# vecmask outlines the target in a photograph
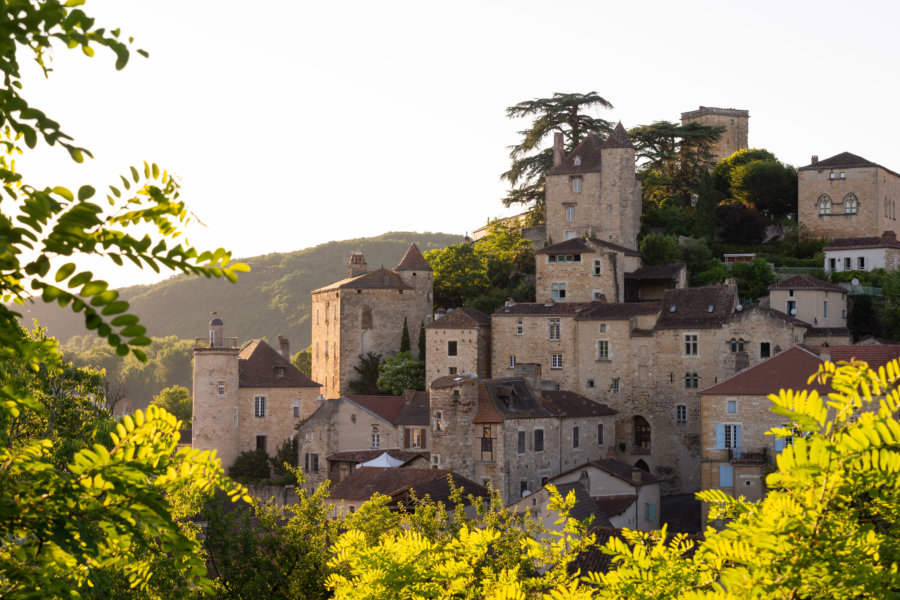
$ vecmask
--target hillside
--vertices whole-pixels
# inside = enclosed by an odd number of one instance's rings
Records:
[[[438,233],[390,232],[377,237],[336,241],[289,253],[276,253],[239,260],[251,266],[251,272],[240,277],[238,284],[202,278],[178,276],[157,284],[136,286],[120,289],[121,297],[130,302],[132,312],[138,315],[151,336],[176,336],[183,339],[206,336],[211,313],[216,311],[225,324],[225,336],[237,336],[241,342],[253,338],[264,337],[271,341],[280,333],[289,338],[293,352],[310,345],[310,291],[346,277],[350,251],[360,250],[364,253],[370,270],[381,267],[392,268],[399,262],[411,242],[416,242],[422,252],[462,241],[462,236]],[[28,327],[34,318],[62,343],[85,332],[82,319],[70,311],[39,302],[19,308]]]

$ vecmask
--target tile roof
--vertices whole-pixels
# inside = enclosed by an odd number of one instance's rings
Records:
[[[578,520],[583,521],[589,517],[593,517],[593,524],[597,526],[611,527],[612,525],[609,520],[607,514],[601,511],[588,493],[579,482],[575,481],[574,482],[562,483],[556,485],[557,490],[564,499],[570,492],[574,493],[575,499],[575,504],[569,514],[569,516]]]
[[[432,381],[431,386],[432,389],[436,389],[454,387],[468,382],[477,380],[476,375],[466,374],[460,374],[456,375],[450,375],[439,377]]]
[[[653,337],[653,329],[645,329],[635,328],[631,330],[630,335],[633,337]]]
[[[238,355],[239,363],[239,387],[246,388],[279,387],[321,387],[321,385],[313,381],[293,365],[277,351],[262,340],[253,340],[241,349]]]
[[[606,573],[612,569],[612,556],[602,550],[610,538],[621,536],[621,530],[612,527],[600,526],[592,526],[588,532],[595,536],[596,543],[578,555],[568,566],[568,572],[573,575],[580,572],[583,576],[589,573]]]
[[[460,329],[482,327],[491,327],[490,316],[474,308],[462,307],[453,310],[447,314],[426,325],[426,329]]]
[[[601,147],[608,148],[633,148],[634,146],[631,139],[620,121],[603,143]]]
[[[446,481],[447,475],[453,475],[454,481],[467,482],[467,487],[482,488],[484,497],[488,495],[485,488],[451,471],[442,469],[434,469],[362,467],[352,471],[345,479],[337,483],[330,489],[329,498],[350,501],[366,500],[376,493],[393,496],[410,488],[440,480]]]
[[[679,275],[681,271],[685,269],[686,265],[682,263],[673,263],[675,264],[645,266],[624,275],[625,279],[644,280],[676,279]]]
[[[413,270],[422,271],[432,271],[432,269],[415,243],[412,243],[398,265],[395,267],[395,271]]]
[[[878,237],[837,238],[832,240],[824,246],[823,251],[836,250],[864,249],[871,248],[900,248],[900,242],[898,242],[895,235],[891,236],[883,235]]]
[[[405,489],[394,492],[390,504],[398,504],[409,505],[413,497],[421,500],[427,496],[431,501],[443,503],[446,507],[453,506],[452,491],[447,475],[452,476],[454,487],[461,488],[463,505],[469,505],[469,495],[486,499],[491,496],[487,488],[457,473],[442,470],[443,476],[419,483],[414,484]],[[433,471],[437,470],[427,469]]]
[[[346,395],[345,397],[366,410],[384,420],[392,424],[396,424],[396,420],[402,412],[406,403],[406,398],[403,396],[386,396],[364,395]]]
[[[618,495],[594,497],[593,500],[601,513],[603,513],[607,518],[621,514],[626,510],[637,500],[638,495]]]
[[[358,276],[338,281],[327,286],[312,291],[313,294],[325,291],[330,291],[338,289],[399,289],[404,290],[413,288],[402,281],[396,272],[381,268]]]
[[[430,452],[414,451],[408,451],[397,449],[376,449],[374,450],[366,450],[346,451],[334,453],[326,457],[327,461],[360,463],[364,463],[377,458],[385,453],[394,458],[402,461],[406,464],[418,457],[430,458]]]
[[[778,318],[795,326],[811,329],[812,325],[795,317],[767,306],[756,305],[735,313],[735,318],[739,319],[746,315],[752,314],[753,311],[762,311],[774,317]]]
[[[616,458],[608,457],[601,459],[588,461],[588,464],[595,467],[628,483],[635,486],[639,486],[660,483],[661,478],[641,469],[637,469],[640,473],[641,482],[637,483],[632,478],[632,474],[636,468],[630,464]]]
[[[597,301],[591,302],[578,302],[554,301],[550,300],[543,303],[538,302],[532,303],[516,303],[499,308],[492,316],[572,316],[595,305],[605,304]]]
[[[807,337],[845,337],[849,338],[851,334],[848,327],[810,327],[807,332]]]
[[[703,329],[718,328],[731,317],[736,301],[733,289],[723,285],[716,285],[703,287],[666,290],[661,303],[661,313],[654,329]]]
[[[639,251],[593,237],[582,238],[580,237],[563,241],[540,249],[535,252],[537,254],[543,254],[554,255],[576,253],[590,253],[595,252],[595,247],[600,247],[622,253],[628,256],[640,257],[641,255]]]
[[[807,383],[810,376],[817,371],[822,360],[811,348],[796,345],[778,354],[701,391],[701,395],[766,395],[777,392],[781,389],[790,389],[794,390],[815,389],[821,393],[831,392],[831,387],[817,382]]]
[[[653,301],[649,302],[617,303],[608,304],[604,303],[592,303],[593,305],[583,310],[576,315],[575,320],[626,320],[638,315],[643,315],[654,314],[660,311],[661,305],[659,301]]]
[[[844,152],[839,154],[806,166],[801,167],[797,170],[816,170],[845,167],[860,167],[879,166],[877,164],[857,155],[848,152]]]
[[[427,391],[413,391],[411,390],[406,392],[406,401],[394,422],[395,425],[421,425],[426,426],[430,424],[430,397]]]
[[[876,369],[885,365],[890,361],[900,357],[900,345],[891,345],[837,345],[829,347],[831,362],[858,360],[867,362],[870,368]],[[803,346],[811,351],[821,356],[826,350],[820,347]]]
[[[542,392],[541,402],[548,411],[555,416],[563,418],[568,417],[597,416],[605,416],[614,415],[618,412],[605,404],[599,403],[575,392],[559,390],[553,391],[547,390]]]
[[[496,423],[507,420],[548,417],[566,418],[571,417],[605,416],[617,414],[615,410],[605,404],[599,403],[575,392],[558,390],[542,390],[539,398],[534,395],[524,379],[517,377],[483,380],[479,387],[479,395],[478,410],[474,419],[474,423]]]
[[[846,289],[838,285],[807,275],[795,275],[773,284],[768,287],[769,290],[778,290],[803,289],[833,291],[847,293]]]
[[[574,174],[579,173],[596,172],[601,170],[601,149],[603,146],[603,141],[601,137],[594,133],[589,133],[559,164],[548,171],[547,175]],[[576,165],[574,160],[577,156],[580,160],[580,164]]]

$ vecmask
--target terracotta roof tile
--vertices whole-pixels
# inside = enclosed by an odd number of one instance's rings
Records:
[[[562,162],[548,171],[548,175],[573,174],[579,173],[596,172],[601,170],[601,149],[603,146],[603,141],[601,137],[594,133],[590,133],[562,160]],[[580,164],[576,164],[576,157],[580,159]]]
[[[848,327],[810,327],[807,332],[807,337],[848,337],[848,342],[851,335]]]
[[[392,424],[396,424],[396,420],[402,412],[406,403],[406,398],[402,396],[385,396],[363,395],[347,395],[346,397],[361,407]]]
[[[395,425],[424,425],[426,426],[430,424],[430,397],[427,391],[413,391],[411,390],[407,392],[406,401],[394,422]]]
[[[889,361],[900,358],[900,345],[877,345],[873,346],[847,345],[839,345],[831,346],[828,350],[830,353],[830,360],[833,362],[857,360],[867,362],[870,368],[876,369],[886,365]],[[821,348],[804,346],[813,352],[821,356],[824,350]]]
[[[282,387],[321,387],[321,385],[313,381],[291,364],[289,360],[262,340],[253,340],[244,347],[238,354],[239,364],[239,387],[245,388]]]
[[[900,248],[900,242],[897,241],[896,236],[883,236],[876,237],[866,237],[840,238],[834,239],[824,246],[823,251],[834,250],[880,248]]]
[[[330,461],[334,461],[358,463],[364,463],[376,459],[385,453],[394,458],[402,461],[406,464],[418,457],[422,456],[427,459],[431,456],[429,452],[424,452],[408,451],[397,449],[377,449],[373,450],[366,450],[346,451],[334,453],[325,457]]]
[[[803,289],[833,291],[847,293],[846,289],[838,285],[807,275],[795,275],[773,284],[768,287],[769,290],[778,290]]]
[[[736,300],[732,289],[726,286],[718,285],[702,287],[666,290],[662,299],[660,316],[654,329],[703,329],[718,328],[731,317]]]
[[[542,391],[542,404],[552,414],[558,417],[608,416],[618,414],[615,410],[604,404],[599,403],[575,392],[562,390],[556,391]]]
[[[492,317],[503,316],[573,316],[595,305],[605,304],[600,302],[581,302],[549,301],[542,303],[516,303],[506,306],[501,307],[497,312],[493,313]]]
[[[360,275],[356,277],[349,278],[339,281],[313,291],[313,294],[325,291],[332,291],[338,289],[398,289],[403,290],[412,289],[412,287],[403,282],[397,274],[393,271],[382,268],[377,270]]]
[[[660,311],[661,305],[659,301],[654,301],[650,302],[616,303],[611,304],[601,303],[592,303],[592,305],[578,313],[575,318],[577,320],[626,320],[638,315],[643,315],[654,314]]]
[[[686,268],[685,264],[681,263],[645,266],[624,275],[625,279],[645,280],[676,279],[682,270]]]
[[[412,243],[398,265],[395,267],[395,271],[413,270],[422,271],[432,271],[432,269],[415,243]]]
[[[815,353],[806,347],[792,346],[792,347],[701,391],[701,395],[766,395],[777,392],[781,389],[790,389],[794,390],[815,389],[822,393],[830,392],[830,386],[817,383],[807,384],[809,377],[817,371],[822,361]]]
[[[463,307],[452,310],[449,314],[445,315],[426,325],[426,329],[461,329],[483,327],[490,327],[490,316],[474,308]]]

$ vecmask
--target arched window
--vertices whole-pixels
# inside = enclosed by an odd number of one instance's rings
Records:
[[[831,198],[826,194],[824,194],[819,197],[818,202],[818,215],[830,215],[831,213],[832,203]]]
[[[635,447],[640,448],[650,449],[651,437],[651,429],[649,423],[642,416],[635,416],[633,420],[635,438],[634,443]]]
[[[844,202],[844,214],[858,214],[858,200],[856,196],[852,193],[845,195]]]

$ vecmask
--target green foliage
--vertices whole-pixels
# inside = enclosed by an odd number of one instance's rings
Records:
[[[256,482],[269,479],[270,475],[270,459],[267,453],[262,450],[248,450],[240,453],[236,458],[234,462],[228,469],[228,475],[236,480],[244,482]]]
[[[296,435],[293,438],[284,440],[282,444],[277,448],[275,455],[271,458],[272,472],[274,477],[280,484],[289,485],[293,485],[297,483],[296,474],[296,468],[298,467],[299,455],[298,453],[299,441]]]
[[[644,201],[642,221],[642,232],[661,231],[667,235],[682,236],[691,235],[695,227],[694,215],[688,210],[669,199],[662,199],[660,205],[648,199]]]
[[[721,238],[735,244],[760,244],[764,238],[767,222],[765,218],[761,216],[757,210],[739,203],[725,203],[718,206],[716,210],[716,217],[718,233]]]
[[[426,333],[424,325],[424,321],[420,322],[420,327],[418,337],[418,358],[423,361],[426,360]]]
[[[733,198],[734,196],[731,186],[732,184],[732,174],[733,170],[754,161],[777,161],[776,156],[767,150],[754,148],[739,150],[728,157],[718,162],[712,172],[713,181],[715,189],[721,193],[724,198]]]
[[[309,377],[311,377],[312,346],[308,346],[298,352],[292,357],[291,362],[296,368]]]
[[[365,356],[359,355],[359,364],[353,367],[357,377],[349,381],[348,385],[351,391],[358,394],[376,395],[380,393],[377,382],[379,377],[379,368],[381,364],[381,355],[370,351]]]
[[[425,378],[425,361],[413,358],[408,351],[398,353],[385,359],[378,368],[379,375],[377,381],[378,389],[383,392],[388,392],[396,396],[402,395],[407,390],[424,390]]]
[[[185,426],[190,426],[192,419],[192,399],[190,391],[183,386],[175,385],[164,389],[156,396],[151,404],[163,409],[172,414],[178,419],[184,422]]]
[[[652,234],[643,238],[639,247],[645,265],[661,265],[682,262],[682,255],[677,237],[670,235]]]
[[[501,175],[501,179],[509,182],[511,189],[503,200],[504,205],[521,204],[528,208],[533,217],[530,224],[543,223],[544,207],[544,176],[553,164],[553,148],[540,148],[547,137],[556,132],[563,133],[565,149],[568,153],[590,133],[607,134],[612,128],[608,121],[585,114],[592,108],[613,108],[610,103],[595,92],[583,93],[554,93],[552,97],[525,101],[505,109],[508,118],[533,118],[530,128],[519,132],[522,137],[521,142],[510,147],[511,168]]]
[[[734,198],[747,205],[756,207],[762,214],[776,219],[783,218],[790,214],[797,215],[797,172],[795,168],[775,160],[756,160],[734,167],[731,172],[731,189]]]
[[[400,345],[400,352],[405,352],[409,353],[411,350],[411,346],[409,330],[406,316],[404,318],[403,327],[401,332]]]
[[[725,197],[714,189],[712,177],[705,171],[700,178],[697,190],[697,201],[694,213],[694,233],[699,237],[703,237],[714,240],[716,227],[716,217],[715,212],[718,205]]]
[[[731,273],[736,280],[741,298],[750,299],[757,299],[768,294],[768,286],[775,282],[775,275],[767,261],[761,258],[757,258],[749,262],[739,262],[731,265]]]

